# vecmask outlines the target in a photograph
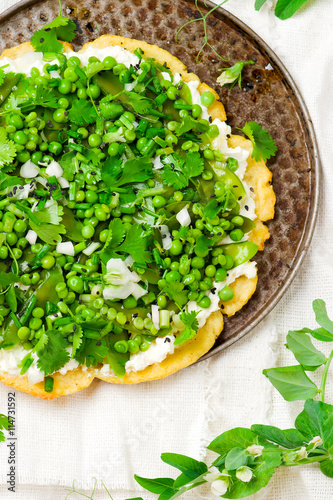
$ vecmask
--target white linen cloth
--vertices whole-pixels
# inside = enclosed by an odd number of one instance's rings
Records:
[[[309,1],[293,19],[282,22],[274,17],[272,7],[274,2],[269,0],[258,14],[253,8],[254,0],[230,0],[225,6],[258,33],[276,52],[291,73],[307,104],[315,127],[323,166],[324,178],[320,212],[312,246],[294,282],[279,304],[266,320],[245,338],[210,360],[184,370],[164,380],[132,387],[111,386],[96,380],[88,390],[50,402],[45,402],[16,391],[17,473],[15,500],[63,500],[67,493],[65,489],[75,480],[78,489],[88,495],[93,485],[93,477],[103,480],[115,500],[138,496],[151,499],[157,497],[142,491],[132,478],[134,473],[147,477],[167,476],[174,471],[159,460],[160,453],[168,451],[187,454],[199,459],[211,460],[213,453],[206,456],[205,447],[213,437],[235,426],[249,426],[254,423],[263,423],[291,428],[302,403],[286,403],[261,373],[263,368],[294,363],[293,357],[284,346],[287,329],[315,326],[311,303],[314,298],[324,298],[333,317],[333,182],[332,178],[333,58],[333,2],[323,0]],[[317,466],[279,470],[266,489],[254,497],[266,500],[331,500],[333,493],[333,481],[322,475]],[[0,499],[4,500],[13,496],[6,486],[8,448],[0,443]],[[197,489],[186,495],[190,499],[213,498],[208,489]],[[6,411],[8,388],[0,385],[0,413]],[[331,373],[328,381],[327,402],[333,402],[333,377]],[[11,0],[0,0],[0,11],[16,3]],[[107,499],[107,494],[99,490],[94,499]]]

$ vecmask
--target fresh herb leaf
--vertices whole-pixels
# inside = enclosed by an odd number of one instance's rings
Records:
[[[77,351],[80,347],[82,343],[83,337],[83,329],[78,325],[76,325],[76,328],[73,334],[73,344],[72,357],[74,358]]]
[[[62,219],[63,213],[64,215],[63,207],[54,202],[47,207],[39,211],[35,211],[33,212],[36,217],[40,222],[44,224],[48,224],[59,225]]]
[[[44,52],[42,53],[48,52],[59,53],[63,52],[63,45],[58,41],[57,37],[56,30],[44,31],[46,30],[42,29],[34,33],[31,38],[31,42],[36,52]]]
[[[203,257],[207,255],[209,250],[212,246],[213,245],[213,241],[209,238],[203,234],[201,234],[198,238],[196,242],[195,249],[196,254],[199,256]]]
[[[11,272],[8,273],[4,272],[0,272],[0,288],[1,290],[5,289],[10,285],[19,281],[20,277],[15,274]]]
[[[188,302],[186,290],[185,292],[183,283],[177,282],[173,282],[171,283],[166,283],[163,288],[162,291],[164,293],[168,296],[170,300],[172,300],[178,305],[180,309]]]
[[[17,152],[15,143],[11,140],[5,140],[0,142],[0,167],[7,166],[5,165],[11,164],[16,156]]]
[[[69,360],[69,354],[66,348],[68,344],[66,340],[60,332],[55,330],[51,330],[47,332],[48,342],[41,351],[37,352],[38,358],[37,363],[37,367],[47,375],[51,374],[56,371],[63,367]]]
[[[296,366],[274,368],[263,370],[263,374],[267,377],[275,388],[279,391],[283,398],[287,401],[303,400],[315,397],[320,392],[317,387],[305,373],[304,369],[298,365]]]
[[[151,166],[151,160],[148,158],[132,159],[127,161],[123,164],[121,159],[115,159],[110,157],[103,163],[102,178],[103,180],[111,191],[116,188],[126,184],[144,182],[153,176],[153,172]]]
[[[133,109],[135,113],[142,115],[149,113],[149,112],[153,107],[154,101],[146,97],[136,93],[137,92],[129,91],[125,91],[123,92],[128,98],[128,99],[125,104],[129,104]]]
[[[122,221],[118,217],[111,220],[109,227],[109,233],[103,249],[103,250],[110,251],[116,250],[123,240],[125,235],[125,227]]]
[[[145,231],[138,225],[132,225],[130,229],[128,230],[125,241],[118,247],[118,251],[127,253],[132,256],[135,262],[139,264],[144,264],[148,263],[152,261],[151,252],[147,250],[148,245],[147,230]]]
[[[59,15],[47,25],[43,28],[44,30],[49,28],[52,29],[56,29],[57,38],[63,41],[70,42],[74,39],[76,29],[77,29],[76,25],[74,21],[66,17]]]
[[[98,363],[102,363],[108,355],[109,351],[104,340],[94,340],[85,338],[85,341],[81,345],[74,356],[77,361],[81,364],[86,364],[87,367],[93,366],[97,366]]]
[[[265,425],[252,425],[251,430],[263,438],[267,440],[280,445],[285,448],[291,449],[303,446],[306,441],[305,437],[296,429],[288,429],[282,430],[277,427]]]
[[[324,354],[316,349],[312,343],[309,336],[304,333],[300,333],[295,331],[289,331],[287,337],[287,346],[293,353],[296,359],[300,364],[308,366],[314,366],[318,367],[325,363],[327,359]]]
[[[326,306],[325,302],[321,299],[315,299],[312,304],[315,315],[316,321],[321,327],[325,329],[333,335],[333,321],[329,319],[326,308]]]
[[[304,409],[297,417],[295,421],[295,426],[305,437],[309,441],[315,436],[319,436],[322,438],[324,447],[331,452],[333,452],[333,406],[320,401],[316,401],[309,399],[305,402]]]
[[[308,0],[278,0],[275,9],[275,14],[279,19],[284,20],[285,20],[293,16]]]
[[[61,234],[66,234],[66,229],[63,224],[56,225],[50,224],[44,224],[37,225],[32,221],[30,219],[29,223],[32,230],[36,232],[39,238],[46,243],[50,245],[54,245],[62,241]]]
[[[38,85],[36,89],[36,95],[33,100],[33,104],[36,106],[40,106],[50,108],[59,108],[60,106],[58,102],[58,99],[54,92],[50,89],[43,88],[43,86],[42,85]]]
[[[80,165],[79,171],[80,169],[86,177],[88,174],[93,176],[95,181],[97,182],[101,180],[102,179],[101,170],[94,165],[90,164],[91,163],[85,164],[83,161]]]
[[[197,333],[199,324],[197,319],[198,311],[191,311],[190,313],[187,311],[180,314],[180,319],[185,326],[184,330],[180,334],[176,339],[174,343],[175,345],[179,345],[194,337]]]
[[[74,100],[71,108],[69,109],[68,114],[69,120],[77,125],[84,126],[95,122],[97,117],[97,113],[94,107],[91,102],[86,100],[79,99]]]
[[[262,128],[257,122],[251,121],[253,122],[247,122],[244,127],[240,129],[251,141],[253,146],[253,150],[251,156],[257,161],[261,160],[265,161],[276,155],[277,147],[272,137],[267,130]]]
[[[200,175],[204,169],[204,161],[200,154],[196,152],[192,152],[187,155],[185,160],[178,155],[177,154],[169,155],[161,160],[165,165],[162,172],[162,177],[166,185],[173,186],[175,190],[182,189],[188,186],[191,179]]]
[[[262,6],[266,3],[266,0],[256,0],[255,3],[255,10],[258,11],[260,10]]]
[[[59,163],[63,169],[63,176],[66,180],[71,181],[74,179],[74,176],[76,172],[76,167],[79,163],[74,161],[76,154],[72,151],[65,153],[61,158],[59,162]]]

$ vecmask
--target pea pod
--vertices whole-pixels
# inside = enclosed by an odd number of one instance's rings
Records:
[[[85,240],[82,234],[82,230],[83,226],[82,222],[79,221],[74,218],[73,211],[68,209],[67,207],[63,207],[64,213],[62,219],[62,223],[66,229],[66,234],[67,238],[71,240],[71,241],[80,242]]]
[[[0,104],[3,105],[7,98],[9,96],[13,89],[13,87],[17,86],[22,76],[21,74],[11,74],[11,73],[6,75],[3,83],[0,87]],[[3,107],[1,105],[0,110],[3,111]]]
[[[211,196],[214,192],[214,187],[216,182],[221,182],[226,186],[232,188],[232,191],[235,196],[236,200],[240,200],[246,196],[246,192],[244,187],[241,181],[235,173],[230,171],[223,163],[216,161],[205,161],[205,169],[213,173],[213,177],[211,180],[207,181],[197,178],[195,180],[198,191],[203,201],[208,202]]]
[[[242,225],[241,226],[237,226],[237,229],[241,229],[244,233],[248,233],[249,232],[256,227],[254,221],[242,215],[243,216],[241,216],[244,221]],[[234,217],[240,215],[238,214],[234,214],[230,213],[226,219],[227,220],[231,221],[233,218]]]
[[[231,256],[234,260],[234,268],[242,264],[247,262],[255,256],[257,252],[259,247],[254,243],[250,241],[244,241],[246,242],[227,244],[221,246],[225,255]]]
[[[13,313],[16,313],[17,311],[17,300],[14,285],[11,285],[6,294],[5,297],[6,302],[10,308]]]
[[[93,77],[94,84],[98,85],[103,93],[103,94],[107,95],[112,94],[110,95],[115,95],[119,93],[123,90],[123,86],[119,79],[119,77],[115,75],[112,71],[104,71],[103,74],[98,74]],[[121,101],[121,96],[119,96],[119,97]]]
[[[185,100],[186,104],[192,105],[192,96],[191,91],[189,87],[186,83],[182,83],[182,85],[181,89],[179,89],[178,93],[181,99]]]

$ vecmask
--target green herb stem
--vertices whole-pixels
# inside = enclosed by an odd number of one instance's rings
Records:
[[[324,402],[325,393],[325,389],[327,380],[328,373],[330,365],[330,364],[333,358],[333,349],[332,351],[327,361],[326,361],[323,374],[320,387],[321,394],[320,395],[320,401],[323,402]]]

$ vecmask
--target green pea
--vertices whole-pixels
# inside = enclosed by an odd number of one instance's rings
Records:
[[[117,314],[117,313],[116,309],[112,308],[110,308],[107,313],[107,316],[109,320],[114,320],[116,318]]]
[[[12,251],[15,259],[18,260],[22,257],[22,250],[18,248],[13,248]]]
[[[208,91],[206,91],[201,94],[201,98],[200,99],[203,106],[207,107],[213,104],[215,100],[215,95]]]
[[[87,90],[87,95],[93,99],[97,99],[100,96],[101,92],[100,88],[97,85],[93,84],[89,86]]]
[[[102,298],[98,298],[93,301],[93,307],[96,309],[100,310],[104,305],[104,300]]]
[[[31,284],[31,280],[29,276],[31,275],[28,274],[23,274],[20,278],[20,280],[22,284],[22,285],[27,286]]]
[[[189,141],[184,142],[182,146],[181,147],[182,149],[186,151],[187,150],[188,150],[193,146],[193,142],[189,140]]]
[[[124,340],[116,342],[115,341],[114,347],[117,352],[122,353],[126,353],[128,350],[128,342]]]
[[[182,283],[186,286],[190,285],[194,283],[196,279],[194,275],[192,274],[186,274],[182,279]]]
[[[12,115],[8,120],[8,124],[13,126],[17,129],[19,129],[23,128],[23,122],[22,118],[18,115]]]
[[[41,151],[36,151],[38,152],[34,152],[31,156],[31,161],[36,165],[38,165],[39,162],[42,161],[42,157],[43,155]]]
[[[166,204],[166,200],[163,196],[157,195],[158,196],[154,196],[153,200],[152,200],[154,207],[159,208]]]
[[[83,237],[86,239],[88,239],[92,238],[95,232],[95,228],[90,225],[88,225],[83,227],[81,232]]]
[[[67,61],[67,66],[70,67],[80,66],[81,64],[81,63],[80,59],[76,56],[71,56]]]
[[[205,270],[205,272],[206,276],[211,278],[215,276],[216,272],[216,267],[213,265],[208,265]]]
[[[46,142],[42,142],[39,146],[40,151],[44,152],[47,151],[48,147],[48,143]]]
[[[236,216],[231,219],[231,223],[235,225],[236,226],[242,226],[244,222],[244,219],[240,216]]]
[[[127,319],[126,315],[122,312],[118,312],[116,317],[116,321],[121,325],[125,325],[125,322],[126,324]]]
[[[29,323],[29,328],[33,330],[38,330],[42,325],[42,320],[39,318],[35,318],[37,317],[33,318],[32,318]]]
[[[42,308],[39,307],[35,308],[32,312],[32,316],[35,318],[42,318],[44,315],[44,310]]]
[[[148,141],[149,140],[145,137],[143,137],[139,139],[138,140],[136,144],[136,148],[137,146],[138,151],[140,151],[144,148]]]
[[[23,326],[18,329],[17,334],[20,340],[25,340],[29,338],[30,334],[30,329],[27,327]]]
[[[62,79],[58,87],[58,90],[60,93],[65,95],[70,93],[72,89],[72,82],[68,79]]]
[[[176,100],[176,98],[178,95],[178,89],[176,87],[172,86],[170,87],[169,87],[167,91],[167,95],[168,99],[172,100]]]
[[[95,210],[95,216],[98,220],[99,221],[106,221],[108,218],[108,214],[106,214],[104,210],[102,208],[98,208],[96,209]],[[120,216],[120,213],[119,214]]]
[[[234,241],[240,241],[244,236],[244,232],[240,229],[233,229],[229,234],[230,238]]]
[[[70,104],[68,99],[64,97],[61,97],[58,101],[59,106],[60,104],[60,108],[67,109],[69,107],[69,103]]]
[[[55,264],[55,259],[53,255],[49,254],[46,254],[41,260],[41,264],[44,269],[51,269]]]
[[[55,155],[59,155],[62,152],[63,148],[61,144],[61,143],[54,141],[50,143],[48,147],[49,152]]]
[[[80,294],[83,292],[84,288],[84,283],[81,277],[79,276],[72,276],[72,277],[68,279],[67,284],[70,289],[79,294]]]
[[[119,150],[119,144],[115,142],[115,143],[110,144],[108,148],[108,154],[111,156],[116,156],[118,154]]]
[[[85,99],[87,98],[87,94],[86,89],[82,88],[79,88],[77,91],[77,97],[80,99]]]
[[[19,233],[25,232],[27,228],[27,223],[23,220],[18,219],[14,224],[14,231],[15,231]]]
[[[195,269],[199,269],[203,268],[205,264],[205,260],[201,257],[196,256],[196,257],[193,258],[191,262],[191,266]]]
[[[225,280],[227,276],[227,270],[222,268],[218,268],[215,275],[215,278],[214,278],[216,282],[221,282],[225,281]]]
[[[181,254],[183,250],[183,245],[180,240],[173,240],[172,244],[169,250],[170,254],[175,256]]]
[[[69,120],[69,116],[68,113],[65,108],[59,108],[55,110],[53,114],[53,120],[58,123],[65,123]]]
[[[21,145],[25,145],[28,141],[28,137],[27,136],[23,131],[19,130],[14,135],[14,142]]]
[[[192,116],[195,118],[199,118],[201,116],[202,112],[202,107],[200,105],[196,104],[192,106]]]
[[[91,134],[88,139],[88,142],[91,147],[98,147],[100,146],[102,142],[102,138],[100,135],[96,134]]]
[[[135,319],[134,317],[133,323],[134,327],[139,330],[142,330],[144,327],[144,320],[140,317],[136,317]]]
[[[13,232],[6,234],[6,240],[7,242],[10,246],[14,246],[17,242],[18,238],[16,234]]]
[[[136,299],[132,296],[130,294],[130,296],[125,299],[124,298],[123,304],[126,309],[133,309],[137,307],[137,303]]]
[[[209,297],[205,295],[197,302],[198,306],[204,309],[206,309],[210,307],[211,303],[211,301]]]
[[[207,181],[212,179],[213,177],[213,173],[210,171],[207,170],[203,172],[202,175],[201,174],[203,180],[207,180]]]
[[[138,343],[133,340],[129,340],[128,343],[128,349],[130,353],[134,354],[138,352],[139,351],[139,347]]]
[[[113,68],[112,70],[114,74],[119,76],[121,72],[127,69],[125,65],[121,63],[120,64],[116,64]]]
[[[88,203],[93,203],[93,204],[97,202],[98,198],[98,194],[96,192],[89,190],[87,190],[85,194],[85,198]]]
[[[171,263],[170,267],[172,271],[178,271],[179,269],[180,263],[176,261],[175,261]]]
[[[219,134],[219,130],[217,125],[213,124],[209,126],[208,135],[212,138],[214,138],[218,136]]]
[[[108,56],[104,58],[103,61],[105,69],[110,70],[114,67],[117,63],[116,59],[110,56]]]
[[[172,283],[170,282],[181,281],[181,274],[177,271],[172,271],[168,272],[165,278],[167,282]]]
[[[140,351],[144,351],[143,352],[148,350],[150,346],[150,343],[146,341],[144,341],[140,346]]]
[[[232,289],[228,286],[226,285],[223,289],[219,291],[218,295],[220,299],[221,300],[225,302],[230,300],[234,297],[234,293]]]
[[[75,71],[75,68],[73,67],[69,67],[65,69],[64,74],[64,78],[72,82],[76,82],[77,81],[79,77]]]

